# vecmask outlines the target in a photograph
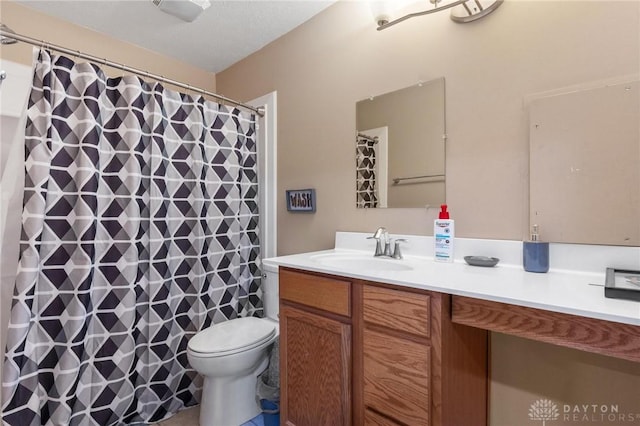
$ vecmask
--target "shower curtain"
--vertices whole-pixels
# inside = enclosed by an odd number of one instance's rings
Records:
[[[186,353],[188,339],[203,327],[239,316],[261,315],[258,226],[258,187],[256,167],[255,116],[165,88],[161,84],[144,82],[134,75],[108,79],[98,66],[39,51],[28,108],[25,142],[25,182],[19,264],[13,300],[3,375],[3,423],[11,425],[114,425],[159,421],[184,407],[197,404],[202,383],[188,364]]]
[[[357,202],[357,207],[364,208],[374,208],[378,206],[378,200],[376,184],[376,156],[375,145],[378,141],[375,139],[358,135],[356,143],[356,176],[357,188],[356,192]]]

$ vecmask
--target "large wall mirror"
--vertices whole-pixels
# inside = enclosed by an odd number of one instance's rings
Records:
[[[433,80],[356,102],[356,203],[358,208],[424,208],[428,206],[438,206],[445,202],[445,78],[438,78]]]
[[[633,79],[627,81],[599,84],[533,100],[530,105],[530,223],[539,225],[542,239],[555,242],[632,246],[640,246],[640,128],[638,120],[640,116],[640,82]]]

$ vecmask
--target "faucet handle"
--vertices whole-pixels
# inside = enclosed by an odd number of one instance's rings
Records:
[[[400,244],[401,242],[405,242],[408,240],[400,238],[395,240],[394,251],[393,255],[391,256],[395,259],[403,259],[400,248]]]

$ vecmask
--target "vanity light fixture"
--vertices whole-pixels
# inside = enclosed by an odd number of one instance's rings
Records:
[[[425,10],[408,14],[394,20],[390,20],[389,16],[385,13],[381,13],[376,16],[377,30],[383,30],[403,21],[416,17],[430,14],[449,9],[451,9],[451,18],[454,22],[461,23],[471,22],[481,18],[489,14],[498,8],[503,2],[503,0],[427,0],[432,6]]]

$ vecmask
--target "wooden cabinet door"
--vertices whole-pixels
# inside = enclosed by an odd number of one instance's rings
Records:
[[[280,309],[281,381],[281,424],[289,426],[330,426],[351,425],[351,326],[338,320],[322,316],[283,304]]]

